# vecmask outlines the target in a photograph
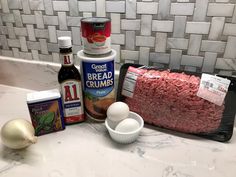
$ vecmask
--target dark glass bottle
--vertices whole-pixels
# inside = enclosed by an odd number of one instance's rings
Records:
[[[72,51],[71,38],[69,37],[58,37],[60,52],[60,57],[62,65],[59,71],[58,76],[58,81],[60,84],[63,104],[65,123],[68,124],[72,124],[84,121],[84,116],[83,99],[82,95],[81,78],[80,74],[78,70],[75,66],[74,64]]]

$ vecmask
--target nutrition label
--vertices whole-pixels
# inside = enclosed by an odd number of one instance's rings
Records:
[[[126,74],[123,84],[122,93],[122,95],[132,98],[133,96],[133,95],[135,88],[136,82],[139,75],[140,77],[140,73],[139,73],[137,68],[131,67],[129,67]]]

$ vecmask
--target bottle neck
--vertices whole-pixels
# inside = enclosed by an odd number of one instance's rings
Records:
[[[74,65],[73,57],[72,48],[61,48],[60,51],[60,56],[61,64],[64,66],[70,66]]]

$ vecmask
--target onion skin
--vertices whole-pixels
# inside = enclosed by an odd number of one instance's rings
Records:
[[[30,122],[24,119],[14,119],[5,123],[1,129],[1,135],[2,143],[6,146],[12,149],[22,149],[28,147],[28,146],[37,142],[37,138],[38,137],[34,136],[35,132],[34,128]]]

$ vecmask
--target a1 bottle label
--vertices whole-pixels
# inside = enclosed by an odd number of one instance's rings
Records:
[[[81,82],[76,80],[67,80],[62,83],[61,82],[61,87],[63,100],[63,104],[65,121],[67,124],[79,122],[84,121],[84,115],[83,100],[82,93]]]

